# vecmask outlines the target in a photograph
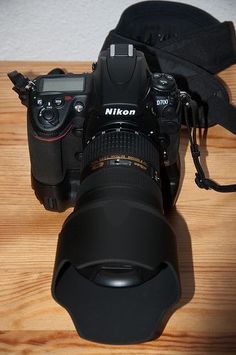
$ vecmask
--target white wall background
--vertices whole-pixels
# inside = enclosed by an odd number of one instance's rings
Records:
[[[139,1],[129,0],[0,0],[0,60],[96,60],[98,53],[109,30],[115,27],[123,10],[128,6]],[[236,0],[195,0],[185,1],[179,0],[179,2],[183,2],[197,6],[208,12],[221,21],[230,20],[236,24]]]

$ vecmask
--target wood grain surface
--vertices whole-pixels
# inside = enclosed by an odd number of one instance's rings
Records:
[[[15,93],[11,90],[12,86],[5,73],[15,69],[29,75],[42,74],[55,67],[60,66],[77,73],[90,70],[90,63],[65,62],[61,63],[51,62],[0,62],[0,217],[0,354],[69,354],[96,355],[131,354],[135,355],[220,354],[236,354],[236,194],[222,194],[212,191],[199,190],[194,183],[194,169],[188,146],[186,131],[181,132],[181,152],[183,184],[176,208],[168,218],[176,232],[182,288],[182,297],[180,307],[171,317],[161,337],[151,342],[129,346],[113,346],[91,343],[80,338],[76,333],[68,313],[54,302],[50,294],[50,286],[58,234],[62,224],[70,210],[60,214],[45,211],[35,197],[30,185],[30,169],[26,130],[26,110],[20,103]],[[207,164],[211,177],[221,183],[232,183],[236,181],[236,143],[234,135],[217,126],[208,130],[207,139],[202,141],[202,159],[204,166]],[[236,104],[236,65],[219,74],[230,90],[232,101]]]

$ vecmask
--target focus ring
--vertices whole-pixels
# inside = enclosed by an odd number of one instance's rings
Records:
[[[79,192],[77,196],[78,203],[76,207],[81,206],[81,198],[89,193],[93,191],[98,191],[98,189],[121,189],[121,187],[130,188],[141,196],[143,201],[145,195],[150,201],[154,200],[154,204],[162,208],[162,195],[161,190],[159,185],[151,179],[148,175],[144,174],[140,171],[129,169],[122,167],[117,167],[114,169],[102,169],[88,176],[83,182],[80,186]],[[104,191],[101,196],[105,196]]]

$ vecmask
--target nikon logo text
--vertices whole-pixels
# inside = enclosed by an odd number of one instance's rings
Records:
[[[105,115],[120,115],[124,116],[129,115],[135,115],[136,111],[134,110],[126,110],[128,109],[123,110],[118,108],[106,108]]]

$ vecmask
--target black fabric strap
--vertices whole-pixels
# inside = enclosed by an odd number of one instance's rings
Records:
[[[160,41],[157,33],[150,33],[146,33],[140,36],[136,33],[138,29],[136,29],[133,33],[125,28],[125,29],[118,25],[114,32],[120,36],[129,38],[129,41],[137,41],[157,49],[161,49],[168,53],[176,55],[178,57],[188,61],[214,74],[223,70],[236,62],[236,55],[235,32],[233,23],[228,21],[228,22],[219,23],[201,28],[192,33],[187,32],[179,38],[172,38],[168,40]],[[147,19],[143,18],[143,22],[147,21]]]
[[[194,164],[197,171],[195,175],[195,181],[198,187],[208,190],[209,189],[215,190],[215,191],[224,193],[229,192],[236,192],[236,184],[226,185],[221,185],[210,179],[205,177],[205,174],[201,165],[200,160],[200,154],[199,145],[197,144],[196,129],[197,104],[194,101],[189,99],[188,101],[184,102],[185,108],[185,114],[186,126],[187,126],[190,143],[190,148]],[[190,124],[190,120],[191,120],[193,128],[191,128]]]
[[[212,73],[217,73],[232,64],[236,62],[236,50],[235,33],[233,23],[228,21],[221,23],[211,15],[200,9],[190,5],[166,1],[145,1],[133,5],[127,8],[123,13],[115,30],[116,33],[131,40],[141,42],[146,45],[156,48],[163,49],[167,52],[172,53]]]
[[[211,116],[215,115],[214,116],[217,123],[229,131],[234,134],[236,134],[236,107],[228,103],[220,97],[216,96],[211,96],[208,100],[208,110],[209,108],[208,115]]]
[[[167,52],[172,53],[180,58],[186,60],[195,65],[196,65],[209,72],[215,74],[223,70],[236,62],[236,47],[234,26],[232,22],[224,22],[216,25],[205,27],[192,34],[187,34],[179,40],[175,40],[165,41],[161,48],[157,43],[154,47],[163,49]]]
[[[28,105],[29,97],[27,88],[30,84],[32,82],[28,79],[30,78],[25,77],[20,73],[16,71],[14,71],[7,74],[9,78],[12,82],[14,85],[13,89],[18,95],[21,101],[21,103],[27,107],[28,107]]]

